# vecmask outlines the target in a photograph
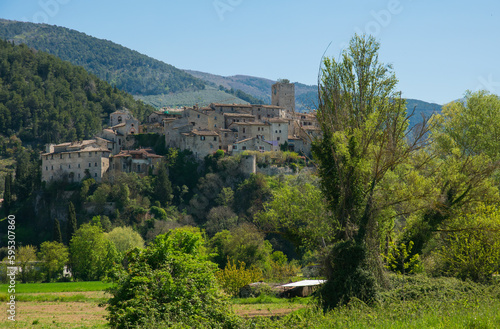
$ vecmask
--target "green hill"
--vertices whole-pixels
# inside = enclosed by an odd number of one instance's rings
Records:
[[[0,135],[9,136],[16,134],[24,142],[48,143],[81,139],[92,137],[102,128],[103,120],[107,119],[113,111],[125,107],[132,111],[137,118],[142,119],[154,109],[140,101],[134,100],[131,95],[90,74],[81,67],[73,65],[45,52],[35,50],[23,45],[15,45],[9,42],[0,40]]]
[[[135,95],[149,95],[203,90],[206,83],[181,70],[163,62],[149,57],[107,40],[99,39],[71,29],[51,25],[12,21],[0,19],[0,38],[19,44],[23,43],[33,48],[47,52],[76,65],[82,66],[88,71],[118,88]]]

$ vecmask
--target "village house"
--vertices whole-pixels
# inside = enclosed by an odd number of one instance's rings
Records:
[[[315,115],[295,113],[295,95],[294,84],[279,82],[272,86],[272,105],[252,104],[227,104],[213,103],[206,107],[199,107],[185,108],[182,117],[176,120],[163,121],[164,126],[165,144],[170,147],[187,148],[200,158],[221,149],[231,154],[240,152],[242,150],[267,150],[278,151],[285,142],[298,152],[310,153],[310,139],[317,131],[317,123]]]
[[[96,181],[100,181],[109,168],[109,157],[111,152],[108,147],[108,143],[105,139],[96,138],[96,139],[64,143],[55,145],[50,143],[46,147],[46,152],[41,155],[42,165],[42,181],[47,182],[58,180],[67,179],[71,182],[83,180],[85,178],[94,178]]]
[[[119,153],[110,157],[110,176],[112,177],[119,172],[129,173],[134,172],[142,176],[148,175],[150,173],[157,174],[159,166],[163,158],[162,156],[158,155],[151,149],[140,149],[136,150],[123,150]]]

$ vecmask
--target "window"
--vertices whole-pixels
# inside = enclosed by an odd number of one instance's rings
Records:
[[[200,115],[198,113],[197,118],[200,118]]]
[[[200,136],[200,140],[204,141],[205,140],[205,136]]]
[[[92,152],[89,152],[89,157],[93,156],[92,155]]]
[[[51,158],[52,160],[54,158],[52,153]]]
[[[280,141],[280,137],[277,137],[277,141]]]
[[[217,117],[215,115],[214,120],[217,120]]]
[[[63,155],[61,153],[60,155],[60,159],[63,159]]]
[[[97,167],[97,162],[95,162],[95,167]]]
[[[48,156],[46,156],[46,160],[48,160]]]
[[[71,164],[69,164],[68,167],[68,169],[71,169]]]
[[[96,174],[95,172],[94,177],[97,177],[97,173]]]
[[[97,153],[99,152],[95,151],[95,155],[99,154]]]
[[[68,154],[68,158],[71,158],[71,154]]]
[[[81,154],[79,152],[78,155],[79,159],[81,156]]]
[[[46,171],[48,171],[48,166],[46,166]]]
[[[82,167],[80,166],[82,165],[78,164],[78,168]]]
[[[89,163],[89,167],[91,167],[91,163]]]
[[[246,132],[246,128],[243,128],[243,131],[241,132],[245,133]]]
[[[246,150],[246,146],[244,146],[243,145],[242,150]]]
[[[54,170],[54,166],[52,164],[51,169],[52,170]]]
[[[78,178],[80,179],[81,178],[81,174],[79,172],[78,174]]]
[[[217,137],[215,135],[213,139],[215,141],[217,141]]]

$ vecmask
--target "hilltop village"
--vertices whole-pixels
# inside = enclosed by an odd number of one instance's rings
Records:
[[[115,172],[134,172],[144,175],[151,171],[155,173],[162,158],[149,148],[133,149],[135,140],[133,134],[152,133],[164,135],[166,146],[190,150],[199,160],[221,149],[229,155],[236,155],[246,151],[279,151],[284,145],[291,151],[309,155],[311,150],[311,140],[321,132],[314,113],[295,113],[295,84],[280,81],[272,86],[272,105],[223,104],[213,103],[206,107],[185,107],[181,109],[162,109],[149,115],[146,122],[142,124],[125,109],[110,114],[109,128],[103,129],[100,134],[91,140],[73,141],[55,145],[50,143],[46,147],[46,152],[42,154],[42,181],[58,180],[66,177],[71,181],[80,181],[86,177],[91,177],[99,182],[107,172],[111,175]]]

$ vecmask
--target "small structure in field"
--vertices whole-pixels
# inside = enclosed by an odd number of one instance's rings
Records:
[[[320,285],[326,282],[326,280],[303,280],[301,281],[295,282],[279,286],[280,289],[282,289],[282,297],[305,297],[309,296],[313,293],[318,289]]]

